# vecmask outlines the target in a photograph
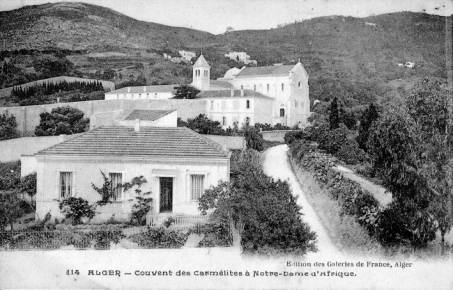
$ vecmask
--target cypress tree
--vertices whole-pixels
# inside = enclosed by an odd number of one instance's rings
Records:
[[[331,103],[330,108],[329,122],[331,131],[332,130],[338,128],[339,128],[339,118],[338,101],[336,97],[335,97]]]

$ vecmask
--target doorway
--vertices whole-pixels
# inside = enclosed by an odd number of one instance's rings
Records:
[[[171,177],[161,177],[159,178],[160,188],[160,213],[167,212],[172,212],[173,190],[173,178]]]

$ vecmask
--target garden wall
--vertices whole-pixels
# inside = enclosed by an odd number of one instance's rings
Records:
[[[284,137],[286,133],[291,131],[293,130],[274,130],[270,131],[262,131],[261,133],[263,137],[263,139],[267,141],[278,142],[284,142]]]
[[[7,162],[19,160],[21,157],[21,155],[31,155],[39,151],[54,145],[62,142],[74,135],[61,135],[57,136],[30,137],[24,137],[0,141],[0,162]]]
[[[101,100],[77,102],[65,103],[58,103],[42,105],[14,107],[6,107],[0,108],[0,113],[7,111],[16,117],[18,133],[22,136],[33,136],[35,128],[39,123],[40,119],[40,114],[44,112],[49,112],[54,108],[62,106],[68,106],[79,109],[85,113],[85,116],[90,117],[97,114],[113,112],[122,110],[126,112],[134,109],[165,110],[176,109],[180,118],[185,119],[195,117],[200,114],[205,114],[207,106],[206,100],[196,99],[192,100],[180,99],[169,99],[167,100]]]

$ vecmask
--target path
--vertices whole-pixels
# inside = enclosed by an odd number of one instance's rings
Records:
[[[378,202],[379,202],[381,206],[386,207],[392,200],[392,196],[390,192],[389,194],[385,188],[366,179],[356,174],[348,168],[344,167],[340,165],[338,165],[332,169],[342,173],[344,177],[345,177],[360,184],[362,188],[366,190],[375,197]]]
[[[294,195],[298,196],[297,203],[302,207],[303,221],[310,225],[311,229],[316,232],[318,239],[318,254],[322,254],[324,256],[341,255],[341,253],[332,241],[313,208],[309,204],[291,168],[287,155],[288,145],[280,145],[278,146],[272,147],[265,151],[263,166],[266,174],[272,177],[288,181],[291,186]]]

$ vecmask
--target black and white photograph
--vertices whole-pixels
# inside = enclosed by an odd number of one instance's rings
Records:
[[[101,0],[0,0],[0,289],[453,289],[453,1],[447,0]]]

